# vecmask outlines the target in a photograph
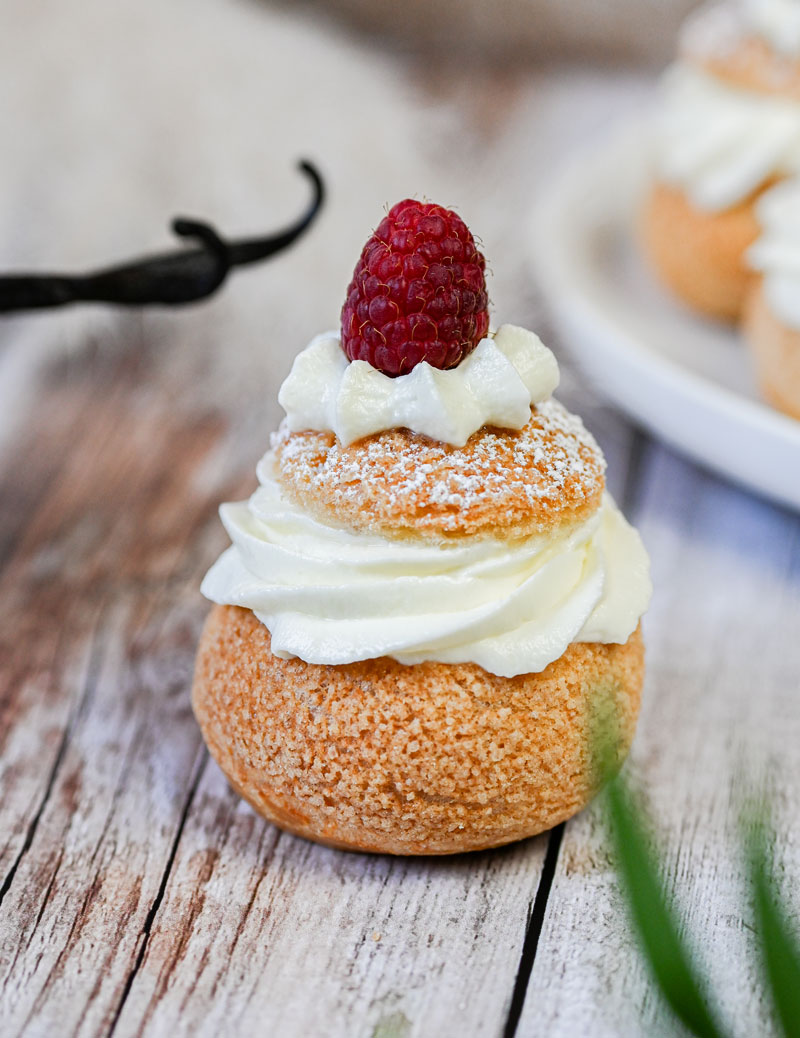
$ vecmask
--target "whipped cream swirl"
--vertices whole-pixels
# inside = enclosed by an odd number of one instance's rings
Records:
[[[317,430],[334,432],[344,446],[375,433],[395,428],[405,428],[451,445],[463,446],[474,432],[486,425],[520,430],[529,420],[531,405],[545,400],[557,388],[559,376],[556,358],[534,333],[512,325],[502,325],[495,335],[486,337],[457,367],[441,371],[424,362],[416,365],[410,373],[392,379],[363,361],[350,362],[343,352],[335,332],[316,337],[297,357],[278,398],[286,413],[289,431]]]
[[[776,317],[793,330],[800,331],[800,179],[780,183],[763,194],[757,203],[756,214],[763,230],[762,235],[747,252],[747,260],[750,266],[763,274],[763,290],[770,308]]]
[[[712,212],[726,209],[740,202],[771,177],[800,172],[800,103],[786,98],[744,90],[729,85],[689,63],[678,63],[668,70],[663,81],[663,107],[656,131],[655,162],[659,175],[665,182],[681,188],[697,208]]]
[[[540,671],[563,653],[571,642],[624,642],[632,634],[651,597],[648,558],[637,533],[625,520],[608,494],[597,512],[582,523],[513,543],[491,538],[471,538],[439,545],[418,539],[391,539],[349,531],[314,519],[282,492],[271,451],[258,464],[259,488],[247,502],[222,505],[221,516],[233,544],[212,567],[202,585],[203,594],[214,602],[247,607],[269,628],[273,653],[282,658],[298,657],[309,663],[332,665],[388,656],[408,665],[431,660],[447,663],[473,662],[502,677]]]

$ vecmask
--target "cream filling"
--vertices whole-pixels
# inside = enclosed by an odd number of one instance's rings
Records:
[[[688,63],[678,63],[668,70],[663,80],[663,106],[656,130],[655,163],[660,179],[682,189],[696,208],[712,212],[726,209],[740,202],[771,177],[800,172],[800,103],[779,97],[734,88]]]
[[[281,492],[270,451],[258,466],[260,486],[247,502],[222,505],[221,517],[233,543],[208,572],[201,590],[211,601],[250,608],[271,632],[272,651],[281,658],[297,657],[309,663],[332,665],[388,656],[408,665],[428,661],[477,664],[502,677],[541,671],[573,642],[624,643],[633,632],[650,599],[649,560],[637,533],[625,520],[608,494],[591,519],[551,535],[539,535],[511,544],[492,537],[442,543],[359,534],[316,520]]]
[[[279,401],[286,412],[289,431],[317,430],[333,432],[344,446],[375,433],[402,427],[452,445],[463,446],[474,432],[486,425],[520,430],[529,420],[531,405],[545,400],[557,388],[559,377],[557,360],[533,332],[510,325],[502,325],[495,335],[486,337],[456,368],[442,371],[422,362],[407,374],[392,379],[363,361],[348,361],[334,332],[317,337],[299,354],[279,393]]]
[[[800,331],[800,179],[781,183],[766,192],[758,201],[756,214],[762,227],[762,234],[747,253],[748,264],[762,274],[764,293],[769,306],[775,316],[791,329]]]

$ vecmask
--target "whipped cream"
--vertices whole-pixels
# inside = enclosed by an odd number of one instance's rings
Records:
[[[404,428],[456,446],[463,446],[474,432],[486,425],[520,430],[529,420],[531,405],[545,400],[557,387],[560,373],[554,356],[534,333],[506,323],[492,336],[485,337],[457,367],[441,371],[424,362],[417,365],[407,374],[392,379],[363,361],[348,361],[334,332],[318,336],[297,356],[278,398],[286,413],[289,431],[317,430],[333,432],[344,446],[385,429]]]
[[[800,58],[800,0],[736,0],[732,2],[715,3],[704,6],[687,20],[681,35],[681,46],[683,51],[701,58],[728,57],[752,37],[760,38],[779,56],[790,59]]]
[[[473,662],[502,677],[540,671],[563,653],[571,642],[624,642],[633,633],[651,595],[648,558],[636,531],[627,523],[608,494],[596,514],[578,525],[511,543],[492,538],[471,538],[445,544],[356,533],[315,519],[281,491],[273,454],[268,452],[257,467],[260,486],[248,501],[222,505],[221,517],[233,543],[206,575],[201,592],[214,602],[250,608],[271,632],[272,650],[280,658],[298,657],[309,663],[332,665],[388,656],[408,665],[431,660],[447,663]]]
[[[682,189],[696,208],[712,212],[726,209],[741,201],[771,177],[800,172],[800,103],[781,97],[744,90],[729,85],[689,63],[678,63],[668,70],[663,81],[663,107],[656,131],[655,162],[661,179]]]
[[[794,58],[800,58],[800,0],[740,0],[746,25],[778,52]]]
[[[763,194],[757,203],[756,214],[762,228],[762,234],[746,254],[749,265],[763,274],[763,290],[770,308],[775,316],[791,329],[800,331],[800,179],[780,183]]]

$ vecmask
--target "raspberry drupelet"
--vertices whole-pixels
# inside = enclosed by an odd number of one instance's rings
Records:
[[[364,360],[391,377],[406,374],[422,361],[440,369],[452,368],[471,352],[489,331],[488,300],[484,271],[485,261],[464,221],[454,212],[438,205],[407,199],[395,204],[364,246],[347,291],[342,313],[342,348],[350,360]]]

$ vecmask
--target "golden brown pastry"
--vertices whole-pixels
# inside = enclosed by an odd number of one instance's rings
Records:
[[[282,660],[271,654],[269,630],[247,609],[215,605],[206,623],[198,657],[192,702],[206,742],[233,787],[262,815],[288,831],[340,848],[398,854],[444,854],[493,847],[542,832],[572,816],[586,805],[599,787],[589,752],[589,729],[593,714],[612,711],[619,720],[618,762],[625,758],[634,734],[643,678],[644,652],[639,629],[623,644],[574,644],[540,673],[501,678],[474,664],[423,663],[408,667],[387,658],[334,666],[310,665],[298,659]]]

